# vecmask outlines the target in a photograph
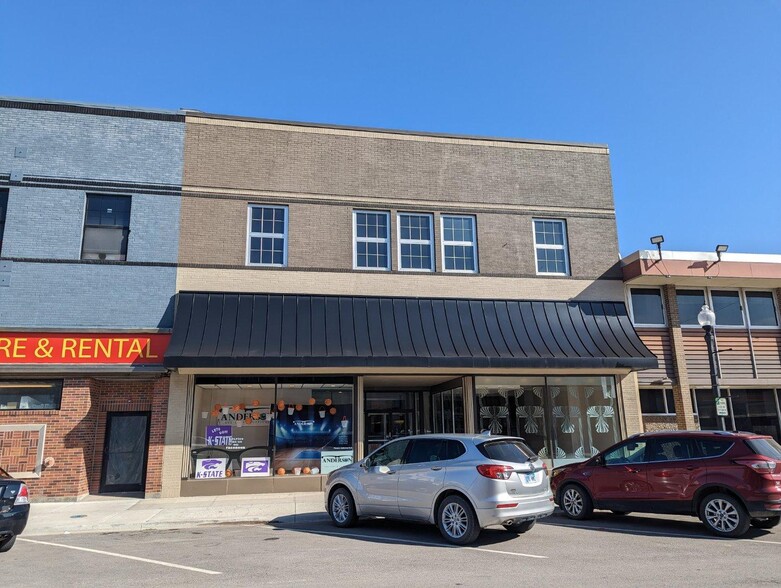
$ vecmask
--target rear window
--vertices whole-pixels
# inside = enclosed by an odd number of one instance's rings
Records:
[[[754,453],[770,458],[781,460],[781,445],[774,440],[769,438],[764,438],[760,439],[754,439],[746,440],[746,443]]]
[[[477,446],[478,450],[489,459],[514,463],[523,463],[536,458],[536,454],[524,443],[519,440],[499,440],[485,442]]]
[[[695,443],[702,457],[717,457],[726,453],[733,446],[733,441],[726,439],[696,439]]]

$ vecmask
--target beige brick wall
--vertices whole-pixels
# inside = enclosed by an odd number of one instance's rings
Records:
[[[623,282],[611,280],[598,281],[549,278],[510,278],[449,274],[422,274],[375,272],[343,272],[276,270],[268,269],[216,269],[180,267],[177,274],[177,291],[261,292],[302,294],[387,296],[440,297],[457,297],[483,299],[560,300],[573,299],[622,301]]]
[[[187,397],[192,384],[192,376],[188,376],[177,373],[172,373],[170,378],[168,402],[167,422],[165,432],[165,443],[162,458],[161,497],[168,498],[180,496],[180,490],[183,465],[189,457],[189,446],[184,445],[187,425],[192,415],[187,415]]]
[[[641,410],[637,375],[635,371],[623,376],[617,376],[622,403],[624,424],[625,428],[625,436],[636,434],[644,431],[643,420]]]

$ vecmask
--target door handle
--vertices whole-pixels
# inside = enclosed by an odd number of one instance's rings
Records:
[[[433,466],[432,465],[431,470],[435,471],[439,471],[443,469],[442,468],[441,466]]]
[[[389,470],[387,473],[389,475],[394,474],[397,472],[394,470]]]
[[[639,473],[639,470],[637,469],[626,466],[626,471],[629,473]]]
[[[688,466],[687,465],[686,470],[691,471],[697,469],[696,466]]]

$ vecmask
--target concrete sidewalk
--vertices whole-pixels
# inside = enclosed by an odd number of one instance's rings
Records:
[[[120,532],[154,529],[178,529],[218,523],[258,523],[278,520],[286,522],[308,522],[327,519],[322,492],[239,495],[162,499],[148,499],[113,497],[90,497],[82,501],[62,503],[33,503],[24,537],[67,533]]]

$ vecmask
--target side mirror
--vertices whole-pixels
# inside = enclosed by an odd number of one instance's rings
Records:
[[[366,470],[369,468],[368,461],[369,460],[363,459],[358,464],[362,469]]]

